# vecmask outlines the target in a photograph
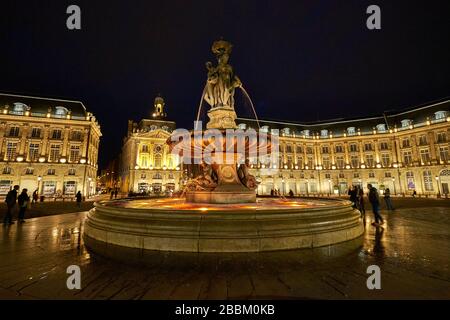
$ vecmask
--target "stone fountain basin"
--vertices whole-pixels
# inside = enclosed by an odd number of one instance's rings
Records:
[[[228,205],[194,204],[173,201],[141,200],[106,201],[95,203],[95,207],[88,214],[84,229],[84,236],[87,246],[107,255],[108,250],[118,246],[137,249],[142,251],[151,250],[191,252],[256,252],[319,247],[354,239],[360,236],[364,230],[363,224],[359,211],[353,209],[350,202],[345,200],[313,199],[297,199],[293,201],[267,200],[257,203]]]

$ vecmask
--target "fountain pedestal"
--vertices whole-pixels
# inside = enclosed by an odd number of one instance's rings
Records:
[[[235,110],[231,107],[227,106],[217,107],[212,109],[208,112],[208,116],[210,120],[207,124],[207,129],[236,129],[237,127],[235,121],[237,117]]]

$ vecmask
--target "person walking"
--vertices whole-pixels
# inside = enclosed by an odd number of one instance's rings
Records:
[[[76,195],[76,200],[78,208],[79,207],[81,207],[82,197],[81,191],[78,191]]]
[[[117,187],[114,192],[114,199],[117,199],[118,191]]]
[[[19,212],[18,217],[18,222],[20,223],[24,223],[25,221],[25,214],[28,204],[30,200],[30,197],[29,197],[27,192],[28,190],[24,188],[22,191],[22,192],[18,197]]]
[[[38,191],[37,189],[33,192],[32,197],[32,203],[36,203],[38,202],[39,194],[38,196]]]
[[[377,189],[370,184],[367,185],[367,186],[369,190],[369,194],[368,195],[369,201],[371,204],[373,213],[374,213],[375,222],[372,223],[372,225],[377,226],[384,224],[384,221],[382,217],[379,212],[379,197]]]
[[[348,195],[350,196],[349,200],[352,202],[353,206],[353,208],[356,208],[357,206],[357,192],[355,187],[353,186],[351,186],[348,191]]]
[[[384,193],[384,199],[386,204],[387,210],[394,210],[394,207],[393,207],[391,198],[390,193],[390,189],[388,188],[387,187]]]
[[[15,185],[12,190],[9,191],[6,197],[5,201],[7,205],[7,211],[3,221],[4,226],[15,224],[12,220],[12,214],[14,209],[16,205],[17,195],[19,189],[19,185]]]
[[[357,198],[358,203],[359,205],[359,209],[363,218],[365,215],[365,211],[364,196],[364,192],[362,187],[358,187]]]
[[[294,193],[291,188],[289,191],[289,197],[293,198],[294,197]]]
[[[111,189],[110,196],[110,200],[112,200],[114,196],[114,192],[115,193],[113,189]]]

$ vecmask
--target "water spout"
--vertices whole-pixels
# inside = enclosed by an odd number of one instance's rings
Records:
[[[203,102],[206,91],[206,84],[205,86],[202,93],[199,105],[198,110],[197,116],[194,129],[195,130],[202,129],[197,127],[201,113]]]
[[[260,125],[258,117],[253,103],[248,93],[242,85],[240,88],[249,101],[250,101],[251,107],[253,111],[258,127],[260,130]]]

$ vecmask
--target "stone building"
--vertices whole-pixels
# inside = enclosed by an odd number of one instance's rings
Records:
[[[450,186],[449,149],[450,125],[450,100],[445,100],[398,112],[386,112],[378,116],[362,118],[308,123],[279,122],[275,121],[260,121],[261,130],[271,132],[274,128],[279,131],[280,148],[278,165],[274,165],[276,170],[268,170],[263,163],[254,163],[252,172],[260,182],[258,194],[268,194],[274,188],[285,194],[291,190],[296,194],[306,195],[317,194],[346,194],[350,185],[360,185],[365,187],[369,182],[382,192],[388,187],[392,194],[412,194],[414,190],[420,195],[448,195]],[[259,128],[253,119],[237,119],[240,128]]]
[[[178,156],[171,155],[166,141],[170,137],[171,133],[176,127],[175,122],[166,120],[165,104],[163,98],[157,96],[154,101],[154,105],[150,119],[143,119],[138,122],[128,120],[128,131],[123,143],[120,168],[120,177],[121,191],[124,192],[164,194],[170,191],[178,191],[182,174],[182,166]]]
[[[92,113],[88,112],[82,102],[38,97],[7,94],[0,94],[0,196],[4,196],[14,184],[29,190],[29,195],[38,188],[39,194],[49,197],[73,197],[78,190],[87,196],[94,194],[96,181],[98,152],[101,134],[100,127]]]

